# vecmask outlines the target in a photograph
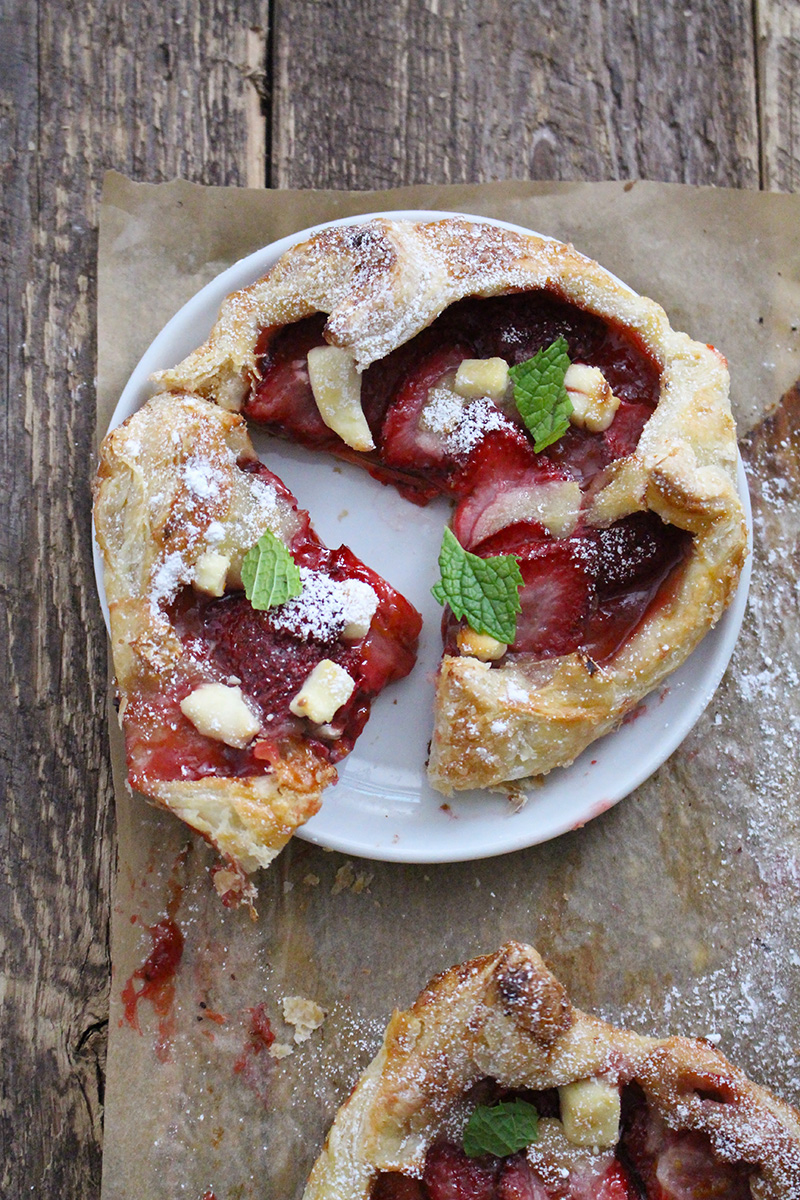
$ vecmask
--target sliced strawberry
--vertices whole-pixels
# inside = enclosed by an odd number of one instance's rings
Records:
[[[599,597],[601,601],[632,589],[658,584],[687,551],[691,541],[690,535],[662,521],[657,514],[649,511],[631,515],[597,532],[597,545],[596,578]]]
[[[646,423],[653,414],[654,409],[647,404],[623,400],[611,424],[605,432],[604,439],[609,455],[609,462],[633,453],[637,446]]]
[[[462,360],[470,355],[469,347],[463,344],[448,344],[440,347],[427,355],[405,380],[399,389],[385,418],[380,438],[381,459],[391,466],[416,470],[445,469],[452,460],[446,450],[443,436],[420,428],[420,416],[431,391],[447,372],[456,369]]]
[[[421,1181],[403,1175],[395,1172],[384,1172],[377,1179],[370,1193],[370,1200],[427,1200],[426,1194]]]
[[[453,517],[453,531],[462,545],[469,550],[487,538],[486,528],[490,529],[503,512],[510,513],[514,510],[513,495],[521,495],[540,484],[569,478],[567,473],[557,466],[543,459],[542,463],[533,467],[515,467],[506,471],[503,476],[484,477],[484,482],[480,483],[461,501]],[[525,521],[531,528],[531,537],[540,538],[547,536],[544,527],[534,521]],[[497,514],[493,520],[492,512]]]
[[[505,1161],[502,1173],[496,1191],[497,1200],[550,1200],[552,1193],[548,1192],[540,1177],[535,1173],[524,1156],[518,1155]]]
[[[751,1171],[745,1163],[735,1164],[722,1162],[716,1157],[707,1138],[699,1133],[687,1132],[668,1136],[667,1143],[658,1156],[655,1170],[656,1184],[654,1200],[716,1200],[751,1200],[750,1177]]]
[[[288,434],[310,446],[329,446],[341,441],[322,421],[310,386],[307,364],[308,350],[326,344],[322,333],[326,319],[325,314],[317,314],[279,329],[263,331],[257,346],[259,378],[243,408],[246,417],[275,428],[284,435]]]
[[[497,1179],[503,1161],[489,1156],[478,1159],[468,1158],[461,1148],[449,1143],[437,1143],[427,1153],[423,1178],[430,1200],[495,1200]]]
[[[489,431],[479,444],[473,449],[466,463],[460,467],[453,477],[452,487],[458,496],[467,496],[485,483],[491,486],[492,481],[520,478],[527,473],[545,478],[558,476],[560,472],[544,455],[536,455],[529,437],[521,428],[508,427],[502,430]]]
[[[638,1200],[639,1194],[635,1187],[627,1170],[619,1160],[615,1160],[609,1171],[602,1178],[591,1196],[587,1195],[586,1200]]]
[[[571,425],[558,441],[547,447],[542,456],[558,466],[586,485],[615,458],[602,436]]]
[[[591,544],[576,538],[559,541],[541,541],[508,552],[517,554],[523,585],[520,590],[521,611],[517,619],[516,638],[512,648],[516,652],[533,654],[543,659],[571,653],[581,645],[586,625],[594,606],[594,589],[589,567]],[[484,542],[480,552],[485,553],[488,545]]]

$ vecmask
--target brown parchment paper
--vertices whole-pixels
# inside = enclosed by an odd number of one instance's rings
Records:
[[[511,938],[534,941],[582,1006],[650,1033],[708,1035],[757,1080],[800,1103],[800,821],[798,795],[800,696],[798,397],[791,392],[773,418],[759,425],[800,373],[800,198],[657,184],[510,183],[361,193],[219,190],[187,184],[136,185],[113,173],[106,178],[100,221],[98,431],[103,432],[128,374],[159,328],[198,288],[240,256],[303,226],[351,213],[410,207],[455,209],[507,219],[570,241],[666,307],[674,325],[719,346],[731,361],[734,407],[744,442],[755,512],[754,579],[743,632],[721,689],[691,735],[658,773],[626,800],[585,827],[546,845],[491,860],[444,866],[407,866],[348,859],[295,840],[259,881],[258,919],[222,908],[208,880],[211,852],[174,820],[125,791],[121,737],[109,710],[120,847],[112,932],[113,971],[105,1123],[103,1200],[296,1198],[337,1107],[376,1048],[391,1008],[411,1001],[431,974]],[[170,912],[186,939],[172,1003],[164,1017],[140,1001],[137,1030],[126,1021],[120,993],[153,946],[148,929]],[[289,1043],[294,1030],[281,1020],[284,996],[312,998],[328,1012],[322,1027],[278,1062],[252,1036],[252,1009],[267,1015],[279,1041]]]

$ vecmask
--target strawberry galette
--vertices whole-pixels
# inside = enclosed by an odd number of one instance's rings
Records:
[[[337,778],[334,764],[351,750],[368,717],[371,701],[389,682],[406,676],[413,665],[421,621],[415,608],[345,548],[326,550],[285,485],[256,458],[242,418],[196,397],[157,396],[104,440],[95,491],[95,528],[104,559],[112,644],[131,786],[178,815],[215,845],[237,870],[219,873],[215,881],[221,893],[236,891],[236,873],[268,864],[296,829],[317,811],[323,788]]]
[[[305,1200],[794,1200],[800,1199],[800,1114],[748,1079],[707,1043],[684,1038],[654,1039],[614,1027],[573,1007],[564,989],[531,947],[511,942],[495,954],[453,968],[432,981],[408,1011],[394,1013],[379,1052],[336,1117],[304,1192]]]
[[[446,494],[457,506],[443,548],[437,597],[444,605],[444,655],[438,679],[429,775],[440,791],[504,784],[570,763],[591,741],[609,730],[688,655],[723,612],[735,589],[745,554],[745,525],[736,487],[736,447],[725,361],[717,351],[671,329],[664,311],[567,245],[460,218],[417,224],[379,219],[324,231],[290,250],[261,281],[227,299],[208,341],[178,366],[156,376],[160,390],[189,390],[236,410],[269,431],[363,464],[374,476],[418,503]]]

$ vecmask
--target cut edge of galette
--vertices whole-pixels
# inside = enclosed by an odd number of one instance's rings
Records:
[[[178,816],[215,846],[229,865],[214,876],[222,897],[241,891],[241,876],[270,862],[294,832],[318,810],[324,789],[337,779],[336,765],[352,748],[369,715],[370,704],[388,682],[406,676],[414,664],[420,617],[408,602],[346,547],[326,548],[288,488],[256,457],[242,417],[187,393],[154,397],[103,441],[95,486],[94,523],[102,557],[121,725],[125,734],[129,786]]]

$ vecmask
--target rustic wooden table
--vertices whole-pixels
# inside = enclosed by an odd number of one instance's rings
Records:
[[[178,176],[209,184],[360,188],[512,178],[602,179],[645,178],[748,188],[795,190],[800,186],[800,7],[795,0],[628,0],[527,4],[519,0],[236,0],[108,0],[104,3],[5,0],[0,11],[0,119],[3,154],[2,250],[5,280],[0,360],[7,406],[1,485],[9,505],[2,529],[6,610],[1,632],[8,679],[0,720],[4,790],[0,876],[2,1101],[0,1105],[0,1196],[96,1197],[100,1188],[104,1064],[109,978],[109,902],[115,846],[105,726],[106,642],[95,598],[90,551],[89,482],[93,469],[97,212],[102,173],[111,166],[136,179],[159,181]]]

